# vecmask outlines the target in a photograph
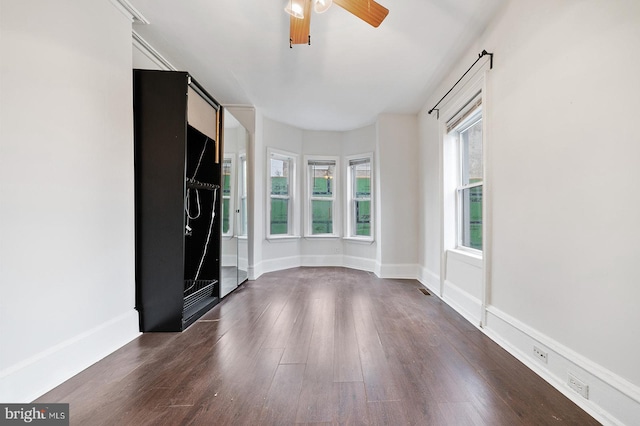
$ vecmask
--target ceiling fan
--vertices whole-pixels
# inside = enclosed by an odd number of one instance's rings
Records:
[[[312,4],[315,13],[324,13],[334,3],[373,26],[378,27],[390,11],[373,0],[289,0],[284,10],[290,14],[290,48],[295,44],[310,44],[310,19]]]

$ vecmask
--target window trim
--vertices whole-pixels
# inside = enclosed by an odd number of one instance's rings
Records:
[[[463,230],[463,203],[462,199],[464,190],[482,186],[484,191],[485,168],[484,159],[483,160],[482,180],[477,182],[462,184],[463,178],[463,174],[462,165],[464,160],[463,155],[461,134],[482,120],[483,126],[483,157],[484,155],[484,113],[482,105],[482,94],[480,91],[456,113],[447,123],[447,134],[455,139],[456,162],[455,209],[455,249],[462,252],[466,252],[476,256],[482,256],[484,245],[484,217],[482,222],[483,232],[483,249],[478,249],[464,245],[462,242]]]
[[[332,238],[340,238],[341,215],[340,212],[340,156],[304,155],[305,175],[305,187],[304,196],[305,200],[304,229],[304,237],[313,239]],[[334,162],[333,188],[332,197],[312,197],[312,186],[313,180],[310,175],[310,162],[314,161],[327,161]],[[312,234],[312,201],[316,200],[325,201],[332,201],[333,205],[332,208],[333,213],[332,220],[332,233],[322,234]]]
[[[368,152],[361,154],[345,156],[345,172],[346,178],[345,182],[346,188],[345,195],[346,204],[345,213],[345,239],[354,241],[367,242],[372,243],[375,239],[375,188],[375,181],[374,152]],[[356,200],[353,196],[353,181],[354,177],[352,173],[351,162],[355,160],[369,160],[371,171],[370,181],[371,189],[371,193],[369,198],[370,204],[370,224],[371,236],[363,236],[355,235],[355,212],[354,203]]]
[[[299,238],[299,227],[298,223],[299,211],[299,204],[297,198],[297,172],[298,154],[269,147],[267,149],[266,172],[266,193],[265,201],[267,205],[265,209],[266,225],[265,233],[268,240],[282,240]],[[271,201],[273,197],[271,194],[272,187],[271,182],[271,158],[286,160],[290,160],[289,179],[289,195],[288,230],[287,234],[271,234]],[[274,198],[283,198],[277,196]]]
[[[462,199],[464,190],[482,186],[484,195],[485,168],[486,167],[484,159],[485,119],[483,105],[483,89],[478,89],[471,96],[464,98],[467,99],[447,121],[444,127],[445,135],[445,141],[450,140],[453,145],[453,155],[449,159],[453,164],[446,166],[455,169],[453,173],[455,182],[453,186],[454,208],[453,215],[456,221],[453,225],[455,234],[452,248],[462,252],[466,252],[474,256],[482,256],[485,245],[485,219],[484,196],[483,197],[482,250],[467,246],[462,244],[462,232],[463,222]],[[483,150],[482,173],[482,181],[463,184],[463,158],[461,134],[480,121],[482,121],[482,146]]]

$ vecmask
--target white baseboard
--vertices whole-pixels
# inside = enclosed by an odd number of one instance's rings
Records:
[[[248,280],[252,281],[256,280],[262,275],[262,271],[259,263],[258,265],[250,266],[247,267],[247,272]]]
[[[376,267],[376,263],[375,259],[366,258],[344,255],[342,265],[347,268],[365,271],[370,272],[375,272]]]
[[[294,256],[283,258],[279,258],[264,260],[258,264],[248,268],[248,275],[250,280],[254,280],[263,274],[271,272],[303,266],[308,267],[343,267],[371,272],[382,278],[411,279],[416,279],[419,265],[411,264],[381,265],[373,259],[337,254],[339,255],[312,255]]]
[[[417,264],[378,264],[376,269],[376,273],[380,278],[401,279],[416,279],[418,275],[418,270],[419,268]]]
[[[27,359],[0,372],[0,401],[7,403],[27,403],[34,400],[126,344],[140,335],[138,314],[134,309],[103,324],[47,349]]]
[[[492,306],[487,307],[487,322],[483,331],[493,340],[595,418],[605,425],[629,425],[640,424],[640,388],[556,341]],[[589,386],[589,398],[585,399],[567,385],[569,372]],[[538,360],[533,354],[534,345],[547,353],[547,363]]]
[[[287,257],[270,259],[263,260],[259,265],[260,275],[271,272],[293,268],[302,266],[300,256],[291,256]]]
[[[470,322],[476,326],[479,326],[481,322],[482,312],[482,301],[468,293],[446,279],[444,285],[442,299]]]
[[[440,280],[439,275],[422,266],[419,266],[419,273],[417,278],[431,293],[436,295],[439,297],[441,296],[440,285]]]
[[[339,254],[334,255],[301,255],[299,260],[300,266],[309,267],[339,267],[343,266],[343,256]]]

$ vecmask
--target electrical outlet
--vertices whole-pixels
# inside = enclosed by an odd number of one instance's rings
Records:
[[[577,392],[586,399],[589,399],[589,389],[588,385],[583,382],[570,373],[568,375],[568,381],[569,387]]]
[[[536,358],[541,361],[545,363],[547,363],[547,352],[542,351],[541,349],[535,346],[533,348],[533,352]]]

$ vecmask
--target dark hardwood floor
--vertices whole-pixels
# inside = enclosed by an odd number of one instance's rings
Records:
[[[600,424],[484,335],[436,297],[423,294],[417,281],[381,279],[370,273],[340,268],[297,268],[263,275],[258,281],[247,282],[183,333],[145,334],[38,399],[37,402],[70,402],[71,425],[283,425],[299,423],[315,424],[430,425],[585,425]]]

